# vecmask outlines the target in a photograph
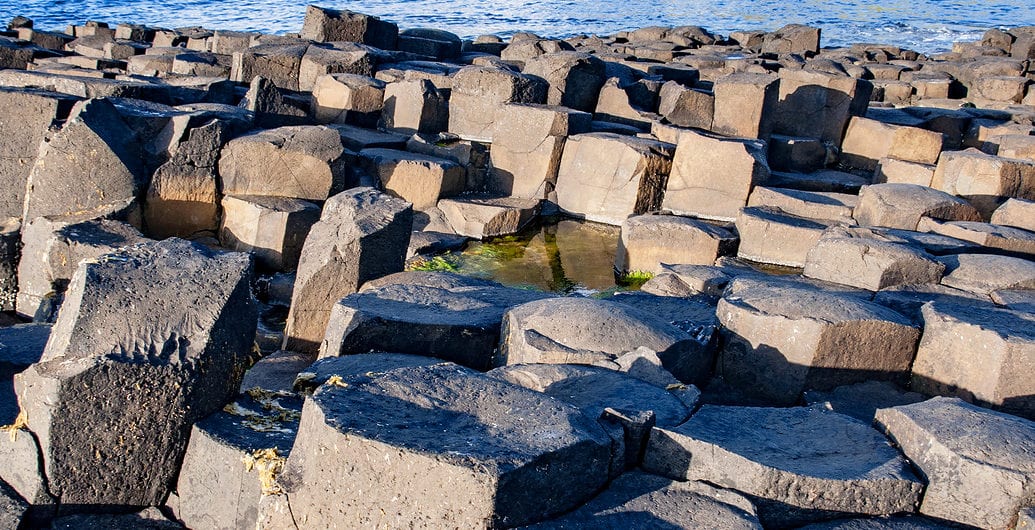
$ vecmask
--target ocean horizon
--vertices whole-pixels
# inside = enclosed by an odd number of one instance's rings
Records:
[[[735,30],[772,30],[796,22],[822,28],[822,46],[833,47],[861,43],[893,44],[927,54],[949,51],[953,42],[978,40],[988,28],[1035,25],[1035,11],[1028,0],[856,0],[852,1],[806,0],[792,3],[781,0],[679,0],[603,2],[576,0],[533,2],[510,0],[362,0],[345,3],[317,3],[322,7],[346,9],[381,17],[398,24],[401,29],[427,27],[448,30],[466,39],[485,34],[507,36],[519,31],[530,31],[545,37],[563,38],[583,34],[609,35],[638,27],[697,25],[724,36]],[[199,26],[207,28],[283,34],[300,31],[307,1],[266,2],[258,0],[221,1],[205,0],[176,0],[159,3],[142,0],[26,0],[22,1],[0,0],[0,13],[7,13],[4,22],[19,14],[33,19],[38,29],[63,30],[69,25],[94,20],[111,24],[132,23],[168,28]]]

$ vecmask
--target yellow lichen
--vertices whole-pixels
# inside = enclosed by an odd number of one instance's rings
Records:
[[[670,384],[666,386],[666,390],[669,391],[680,390],[684,390],[688,387],[686,385],[676,383],[678,384]]]
[[[344,382],[341,376],[337,375],[333,375],[326,380],[326,384],[340,387],[344,388],[348,387],[348,383]]]
[[[286,459],[278,454],[278,450],[275,448],[261,449],[255,450],[252,454],[242,457],[242,462],[244,463],[246,471],[251,472],[253,469],[258,471],[262,494],[265,495],[276,495],[284,492],[276,480],[277,476],[282,472]]]
[[[21,410],[13,423],[5,426],[0,426],[0,431],[7,431],[12,442],[16,442],[18,430],[27,429],[28,425],[27,420],[27,415],[25,411]]]

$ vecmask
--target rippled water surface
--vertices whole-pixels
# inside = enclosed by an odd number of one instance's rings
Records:
[[[788,23],[803,23],[823,27],[823,45],[842,45],[857,42],[875,42],[899,45],[927,53],[948,50],[954,41],[978,39],[985,28],[1006,26],[1035,25],[1035,0],[637,0],[609,1],[573,0],[563,1],[471,0],[360,0],[343,3],[319,3],[324,7],[343,8],[381,16],[399,24],[401,28],[432,27],[450,30],[464,37],[490,33],[504,35],[518,31],[532,31],[544,36],[564,37],[582,33],[611,34],[621,30],[653,25],[699,25],[721,34],[740,29],[772,30]],[[33,18],[41,29],[57,29],[87,20],[140,23],[165,27],[200,25],[212,29],[228,29],[283,33],[299,31],[307,2],[297,0],[274,2],[254,0],[177,0],[162,2],[139,0],[0,0],[0,15],[6,20],[17,13]]]

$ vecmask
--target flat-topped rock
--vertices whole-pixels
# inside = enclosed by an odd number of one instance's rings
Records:
[[[293,517],[321,527],[345,517],[359,525],[397,525],[414,523],[468,527],[519,526],[534,523],[579,506],[607,482],[611,455],[611,440],[598,425],[575,408],[538,393],[448,364],[392,369],[355,376],[342,376],[317,388],[303,412],[298,436],[280,480],[287,492]]]
[[[686,382],[703,381],[711,370],[712,353],[691,335],[653,314],[647,313],[625,304],[603,300],[576,298],[561,298],[536,301],[511,308],[504,315],[499,354],[504,364],[537,363],[572,364],[593,364],[617,369],[616,359],[638,347],[645,347],[657,353],[666,369],[679,379]]]
[[[856,116],[849,121],[842,144],[842,159],[853,167],[871,171],[876,168],[878,161],[884,158],[891,158],[911,162],[933,164],[938,161],[943,145],[942,134],[915,127],[889,124],[868,118]]]
[[[719,371],[729,383],[775,403],[794,404],[804,390],[827,390],[846,384],[874,379],[904,382],[915,354],[919,331],[902,315],[854,296],[826,291],[801,285],[763,283],[756,280],[738,279],[738,290],[729,290],[719,302],[716,312],[724,329],[725,346],[720,354]]]
[[[732,254],[738,240],[731,231],[719,226],[686,217],[663,215],[644,215],[627,218],[623,223],[614,267],[621,272],[638,271],[659,273],[663,264],[688,264],[711,265],[719,256]]]
[[[813,219],[834,220],[852,223],[853,210],[858,202],[858,196],[844,193],[807,191],[794,189],[757,186],[752,191],[747,203],[747,207],[756,207],[763,206],[775,208],[792,215]]]
[[[911,184],[884,183],[867,186],[860,191],[858,203],[854,211],[854,219],[862,226],[876,226],[915,231],[922,217],[937,219],[959,221],[981,221],[981,214],[970,204],[964,200],[933,188]]]
[[[842,386],[826,391],[807,391],[802,395],[806,405],[818,405],[826,407],[835,412],[855,418],[868,424],[872,422],[877,409],[885,408],[921,402],[928,398],[919,393],[904,390],[896,384],[884,381],[867,381],[859,383]]]
[[[695,294],[701,294],[717,297],[721,296],[727,284],[733,279],[734,275],[721,267],[708,265],[668,264],[662,264],[660,272],[656,274],[641,287],[641,291],[661,296],[685,296]]]
[[[1035,417],[1035,383],[1027,376],[1028,360],[1035,350],[1035,317],[1031,313],[975,304],[954,304],[937,301],[923,306],[924,331],[912,370],[913,389],[929,395],[949,395],[1030,418]]]
[[[790,267],[804,267],[809,252],[818,242],[827,229],[838,224],[838,221],[810,219],[786,213],[779,209],[771,207],[747,207],[740,210],[736,218],[736,228],[741,240],[736,255],[742,259]]]
[[[1035,201],[1012,198],[1007,200],[994,211],[990,219],[991,223],[1004,226],[1010,226],[1030,231],[1035,232]]]
[[[501,106],[507,103],[546,103],[547,83],[540,79],[499,68],[475,66],[466,66],[454,75],[449,105],[449,131],[467,139],[479,141],[492,141],[496,110]]]
[[[572,530],[581,528],[604,527],[640,528],[657,527],[688,529],[700,528],[758,530],[762,528],[756,516],[754,507],[748,500],[734,492],[698,482],[673,481],[659,476],[631,470],[610,483],[607,489],[578,509],[564,516],[529,527],[538,530]]]
[[[393,149],[372,148],[359,151],[359,161],[371,174],[377,178],[387,193],[411,203],[416,210],[422,210],[435,206],[441,198],[458,194],[464,190],[465,182],[464,168],[451,160]]]
[[[974,293],[938,284],[923,284],[921,285],[902,285],[883,289],[874,294],[873,298],[874,302],[887,307],[911,319],[914,324],[919,327],[923,326],[922,306],[929,302],[939,301],[947,303],[989,305],[989,296]]]
[[[320,207],[305,200],[280,197],[236,195],[225,195],[222,201],[223,215],[219,234],[221,243],[228,248],[253,254],[263,266],[276,270],[295,270],[304,242],[313,224],[320,219]]]
[[[925,515],[983,528],[996,529],[1012,528],[1018,517],[1018,512],[1030,503],[1032,485],[1030,478],[1035,471],[1035,423],[1016,417],[982,409],[953,398],[935,398],[921,403],[878,410],[875,421],[925,476],[928,483],[919,512]]]
[[[479,239],[514,234],[538,216],[540,208],[540,199],[525,199],[514,197],[462,196],[456,198],[439,200],[437,206],[444,213],[449,224],[457,234]]]
[[[300,36],[304,39],[308,39],[320,42],[346,41],[366,44],[385,50],[395,50],[399,32],[397,25],[376,17],[346,10],[335,10],[309,5],[307,9]]]
[[[678,479],[699,480],[743,493],[754,502],[763,525],[779,527],[793,526],[850,513],[880,515],[915,511],[924,485],[911,471],[908,462],[883,436],[861,421],[817,407],[779,408],[738,407],[705,405],[685,423],[673,429],[655,428],[649,441],[644,464],[645,469]]]
[[[965,253],[941,257],[940,259],[946,266],[946,271],[941,283],[950,287],[985,295],[997,290],[1022,288],[1029,289],[1035,288],[1035,262],[1015,257],[985,254],[974,254]],[[995,274],[988,274],[993,270]]]
[[[946,266],[923,251],[907,245],[874,239],[852,237],[835,228],[825,233],[807,255],[803,275],[815,279],[848,285],[873,291],[877,291],[893,286],[907,284],[937,284],[941,279]]]
[[[870,179],[846,172],[833,169],[821,169],[809,173],[782,171],[772,171],[765,183],[768,187],[792,189],[806,191],[857,194],[863,186],[870,184]]]
[[[965,198],[975,206],[985,219],[989,218],[998,207],[1009,198],[1021,198],[1035,201],[1035,161],[1028,161],[1004,158],[983,153],[975,149],[968,149],[963,151],[945,153],[940,159],[932,181],[932,187]]]
[[[918,230],[932,232],[967,241],[971,241],[989,249],[998,249],[1013,254],[1035,256],[1035,232],[1009,226],[1003,226],[995,224],[971,221],[940,221],[924,217],[918,225]]]
[[[387,276],[366,285],[357,293],[346,296],[334,304],[320,349],[320,357],[336,356],[373,351],[387,351],[436,357],[481,370],[497,365],[495,350],[500,338],[500,328],[503,315],[511,307],[550,296],[540,292],[508,288],[494,282],[435,272],[404,272]]]

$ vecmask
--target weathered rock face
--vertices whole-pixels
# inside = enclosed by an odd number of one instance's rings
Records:
[[[0,479],[0,525],[6,528],[18,528],[30,506],[24,501],[12,487]]]
[[[1035,200],[1035,161],[1026,161],[1004,158],[983,153],[975,149],[968,149],[960,152],[947,152],[940,158],[932,182],[932,187],[965,198],[977,208],[986,220],[1004,202],[1009,198],[1019,198]]]
[[[517,233],[522,228],[538,216],[541,202],[537,199],[525,199],[510,197],[492,197],[469,195],[454,199],[443,199],[438,202],[438,207],[444,214],[450,225],[457,234],[480,239]]]
[[[329,198],[324,206],[320,220],[311,229],[302,250],[285,333],[285,350],[315,353],[324,334],[332,307],[336,301],[349,294],[357,291],[362,284],[372,279],[401,271],[412,226],[412,208],[410,204],[381,193],[371,188],[355,188]]]
[[[875,184],[889,183],[912,184],[924,186],[930,186],[936,169],[934,165],[903,161],[891,158],[883,158],[878,161],[873,180]]]
[[[493,141],[495,114],[500,106],[506,103],[545,103],[547,84],[541,80],[499,68],[468,66],[456,73],[453,78],[453,85],[449,101],[449,131],[463,138],[478,141]]]
[[[179,500],[178,519],[191,528],[233,529],[254,527],[259,520],[259,503],[262,496],[280,493],[275,480],[290,452],[298,427],[303,400],[291,392],[267,390],[256,386],[224,408],[194,425],[180,471],[176,489]]]
[[[994,211],[990,219],[991,223],[999,225],[1010,226],[1027,230],[1031,232],[1035,232],[1035,201],[1031,201],[1022,199],[1008,199]]]
[[[440,59],[456,59],[462,51],[462,40],[455,34],[447,31],[429,28],[411,28],[400,32],[397,44],[400,51],[408,52]]]
[[[773,170],[808,173],[822,169],[827,165],[830,146],[817,138],[781,135],[773,134],[769,140],[768,163]]]
[[[878,409],[910,404],[924,401],[926,397],[916,392],[906,391],[893,383],[881,381],[866,381],[866,382],[838,387],[829,391],[807,391],[804,395],[804,402],[808,405],[817,405],[828,408],[838,413],[853,417],[868,424],[872,424],[875,413]]]
[[[589,132],[592,118],[591,114],[557,106],[522,104],[506,104],[497,111],[497,119],[490,156],[491,166],[488,187],[491,191],[522,198],[539,199],[545,198],[555,187],[565,141],[569,135]]]
[[[251,252],[263,266],[276,270],[291,270],[296,269],[303,245],[310,228],[320,219],[320,208],[315,204],[298,199],[244,195],[224,197],[222,201],[223,215],[219,234],[221,243],[228,248],[244,252]]]
[[[438,133],[446,130],[448,126],[449,109],[448,100],[428,79],[395,81],[385,87],[382,113],[380,125],[385,128],[409,134],[424,133]]]
[[[865,186],[860,192],[859,201],[854,211],[854,219],[862,226],[877,226],[907,230],[916,230],[921,218],[926,217],[938,219],[969,221],[980,221],[981,217],[977,210],[966,201],[943,192],[929,187],[912,184],[900,184],[888,183]]]
[[[0,425],[12,425],[16,423],[19,411],[13,384],[13,376],[40,360],[52,326],[44,323],[33,323],[16,325],[0,329]]]
[[[1033,486],[1030,479],[1035,467],[1035,423],[1019,418],[978,408],[954,398],[935,398],[921,403],[878,410],[875,421],[895,442],[926,478],[928,482],[919,513],[981,528],[998,529],[1012,528],[1020,510],[1030,503]]]
[[[230,80],[241,83],[251,83],[258,77],[265,78],[277,87],[288,90],[299,90],[299,75],[302,59],[310,44],[305,41],[295,40],[295,42],[262,44],[233,53]]]
[[[344,10],[337,10],[322,8],[310,5],[307,9],[300,36],[304,39],[308,39],[320,42],[346,41],[367,44],[385,50],[395,50],[398,36],[398,28],[396,24],[371,16]]]
[[[340,73],[367,76],[373,76],[378,58],[376,50],[365,45],[343,41],[335,41],[321,44],[317,43],[311,44],[306,50],[299,65],[298,78],[299,91],[312,91],[316,87],[317,81],[321,76]]]
[[[842,159],[853,167],[866,170],[873,170],[881,158],[892,158],[905,161],[929,164],[937,162],[943,146],[943,136],[939,133],[909,126],[895,125],[857,116],[849,121],[842,145]]]
[[[96,258],[119,248],[147,241],[135,228],[119,221],[107,220],[95,220],[76,223],[72,220],[60,217],[38,217],[26,225],[22,232],[22,258],[19,262],[17,308],[18,313],[26,317],[49,321],[55,316],[68,283],[81,260]]]
[[[738,211],[746,205],[753,186],[764,183],[770,174],[766,161],[764,143],[756,141],[728,138],[692,131],[687,131],[680,134],[665,192],[662,207],[676,214],[731,221],[737,217]]]
[[[946,264],[946,273],[941,283],[947,286],[974,293],[987,295],[995,291],[1005,289],[1035,289],[1035,262],[1014,257],[984,254],[972,254],[966,253],[942,257],[941,261]],[[995,274],[988,273],[995,270]]]
[[[739,290],[726,295],[718,304],[717,314],[724,329],[725,346],[720,356],[721,375],[732,385],[775,403],[790,404],[797,402],[802,392],[809,389],[826,390],[845,384],[873,380],[905,381],[914,357],[919,333],[906,318],[888,309],[852,296],[786,284],[771,284],[750,280],[738,280]]]
[[[627,218],[623,223],[614,267],[621,272],[640,271],[659,273],[663,264],[687,264],[712,265],[719,256],[732,254],[737,243],[737,237],[730,231],[721,227],[685,217],[661,215],[647,215]]]
[[[858,196],[844,193],[808,191],[784,188],[756,186],[751,193],[747,206],[751,207],[764,206],[776,208],[789,214],[812,219],[841,221],[852,225],[852,216],[854,209],[858,202]]]
[[[786,527],[851,513],[883,515],[915,511],[924,484],[911,472],[908,463],[886,439],[863,422],[816,407],[782,408],[733,407],[705,405],[685,423],[673,429],[654,428],[643,463],[646,470],[682,480],[700,480],[743,493],[756,504],[761,521],[768,527]]]
[[[449,363],[430,366],[401,368],[358,375],[344,375],[319,387],[304,407],[298,436],[282,477],[294,518],[321,527],[345,520],[356,526],[443,525],[469,528],[522,526],[576,507],[607,482],[612,442],[598,425],[578,411],[543,394],[505,383]],[[381,458],[387,452],[393,455],[390,459]]]
[[[658,111],[668,122],[681,127],[692,127],[704,130],[711,130],[714,113],[714,94],[701,90],[689,88],[675,81],[670,81],[661,86],[659,93]]]
[[[355,123],[361,125],[375,125],[382,109],[385,98],[385,83],[368,76],[342,73],[319,76],[312,87],[312,98],[311,111],[317,123]]]
[[[374,148],[364,150],[359,153],[360,163],[366,167],[371,175],[377,177],[386,192],[411,203],[416,210],[424,210],[435,206],[440,198],[459,194],[464,190],[465,180],[464,168],[454,161],[426,155],[391,149]]]
[[[593,221],[620,226],[626,217],[659,209],[672,163],[673,148],[671,144],[610,133],[588,133],[569,137],[564,148],[557,179],[557,205],[567,213]]]
[[[146,188],[147,178],[139,140],[123,121],[110,101],[103,99],[94,99],[77,103],[63,128],[42,145],[34,166],[29,174],[23,216],[27,220],[46,215],[69,215],[100,210],[113,204],[131,201],[139,197]],[[68,175],[80,175],[72,180]],[[87,173],[81,168],[92,168]]]
[[[623,304],[603,300],[570,298],[532,302],[512,308],[504,314],[500,348],[502,362],[509,365],[523,363],[591,364],[618,369],[617,361],[622,355],[644,346],[657,353],[666,369],[681,381],[696,382],[705,380],[711,370],[713,352],[688,333],[654,315]]]
[[[50,493],[72,511],[76,505],[148,506],[161,504],[172,487],[192,424],[229,401],[241,377],[254,337],[257,314],[249,283],[251,264],[247,255],[234,253],[217,254],[182,240],[172,239],[161,242],[142,244],[82,263],[71,281],[65,303],[40,362],[15,377],[19,401],[40,447]]]
[[[544,293],[508,288],[493,282],[434,272],[406,272],[388,276],[367,284],[357,293],[344,297],[334,305],[320,351],[322,357],[378,351],[386,351],[433,356],[483,371],[498,364],[495,353],[500,337],[500,323],[505,312],[511,307],[550,296]]]
[[[773,32],[766,33],[762,39],[761,48],[763,52],[780,54],[785,53],[801,53],[806,55],[819,53],[821,29],[799,24],[789,24]]]
[[[637,471],[630,471],[612,482],[606,490],[582,507],[560,518],[531,526],[535,530],[566,530],[597,527],[644,528],[655,527],[684,528],[706,528],[736,530],[758,530],[762,528],[756,516],[754,506],[745,498],[731,491],[710,486],[702,482],[690,482],[674,481],[661,477]]]
[[[77,98],[59,93],[32,89],[0,88],[0,139],[0,187],[4,190],[0,197],[0,217],[21,217],[23,213],[26,183],[46,133],[55,122],[68,116]]]
[[[966,241],[971,241],[989,249],[998,249],[1010,254],[1024,256],[1035,256],[1035,233],[1022,229],[989,223],[966,221],[940,221],[928,218],[923,218],[918,225],[918,230],[947,236]]]
[[[254,132],[226,143],[219,160],[219,169],[223,193],[230,195],[267,195],[321,201],[345,189],[348,168],[347,153],[338,130],[323,126],[292,126]]]
[[[872,86],[868,81],[809,69],[785,69],[780,72],[779,99],[774,119],[774,129],[776,133],[794,136],[816,138],[836,144],[840,144],[849,117],[864,115],[872,92]]]
[[[788,214],[779,209],[770,207],[748,207],[740,210],[736,218],[736,226],[740,241],[737,252],[738,257],[753,261],[791,267],[804,267],[809,252],[831,226],[835,226],[838,222],[806,218]]]
[[[923,251],[906,245],[873,239],[851,237],[841,231],[835,229],[827,232],[807,254],[803,275],[815,279],[876,291],[893,286],[907,284],[938,284],[946,267]]]
[[[737,73],[716,80],[714,87],[714,114],[711,130],[716,133],[744,138],[767,139],[772,132],[776,108],[779,96],[779,78],[770,75],[749,73]]]
[[[949,395],[1030,418],[1035,418],[1035,385],[1027,374],[1027,361],[1035,352],[1035,318],[1030,313],[974,304],[946,303],[937,301],[923,306],[924,331],[913,368],[913,388],[929,395]]]
[[[549,85],[545,102],[550,105],[558,105],[581,111],[591,111],[595,109],[599,91],[605,80],[605,66],[602,61],[589,53],[581,52],[560,51],[541,55],[526,62],[522,70],[524,74],[544,79]]]

